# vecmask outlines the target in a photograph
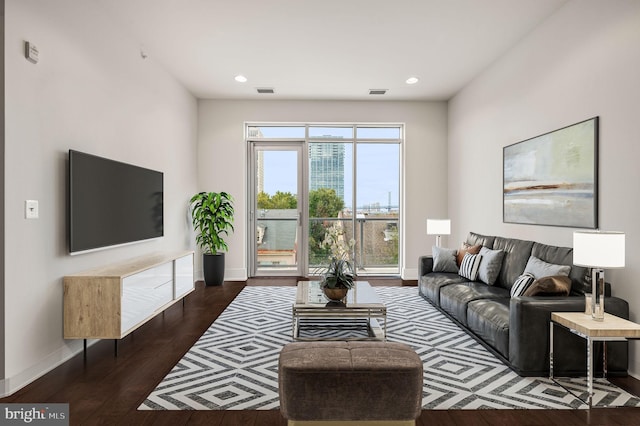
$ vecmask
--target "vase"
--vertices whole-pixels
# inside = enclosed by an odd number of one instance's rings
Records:
[[[333,288],[323,287],[323,291],[325,295],[329,300],[334,301],[340,301],[344,299],[346,297],[348,290],[347,288]]]
[[[213,254],[209,253],[203,254],[203,273],[206,286],[218,286],[223,284],[225,268],[225,253],[221,252]]]

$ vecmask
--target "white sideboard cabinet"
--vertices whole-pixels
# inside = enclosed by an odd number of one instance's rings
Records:
[[[64,277],[64,339],[121,339],[173,304],[181,300],[194,289],[194,254],[191,250],[177,253],[151,255],[78,273]]]

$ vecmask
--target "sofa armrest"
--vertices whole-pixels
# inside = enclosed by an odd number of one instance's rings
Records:
[[[422,276],[427,274],[428,273],[433,272],[433,259],[432,255],[426,255],[428,256],[423,256],[419,257],[418,268],[418,277],[422,277]]]
[[[512,298],[510,302],[509,345],[509,361],[517,372],[524,375],[537,375],[549,371],[549,327],[551,312],[583,312],[585,308],[584,297],[520,297]],[[558,365],[559,369],[571,374],[584,374],[586,363],[585,340],[562,328],[557,328],[558,332],[554,334],[554,365]],[[609,360],[609,366],[611,370],[626,371],[628,361],[625,346],[611,344],[613,353],[608,350]],[[605,311],[614,315],[627,319],[629,315],[628,303],[622,299],[608,296],[605,300]]]

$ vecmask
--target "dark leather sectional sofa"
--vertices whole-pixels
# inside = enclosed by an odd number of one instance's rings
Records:
[[[433,256],[424,256],[419,258],[419,291],[421,296],[457,323],[521,376],[549,376],[549,332],[550,312],[585,311],[584,291],[590,292],[588,269],[573,265],[573,249],[506,237],[481,235],[471,232],[465,242],[472,246],[480,245],[489,249],[504,251],[499,274],[495,283],[491,286],[479,281],[471,281],[453,272],[433,272]],[[569,296],[540,295],[511,297],[510,290],[515,281],[524,271],[531,255],[549,264],[570,265],[571,290]],[[578,376],[586,373],[586,341],[561,327],[556,327],[554,334],[554,375]],[[610,342],[607,346],[608,370],[609,375],[626,375],[628,366],[628,346],[626,342]],[[624,299],[605,296],[605,311],[628,320],[629,313],[628,304]],[[594,356],[596,371],[602,371],[602,343],[596,343],[594,351]]]

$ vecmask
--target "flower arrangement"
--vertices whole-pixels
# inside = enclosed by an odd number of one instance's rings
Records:
[[[326,229],[324,240],[320,242],[320,247],[328,249],[331,253],[333,257],[341,259],[349,259],[355,245],[355,239],[346,240],[345,232],[341,224],[336,223]]]
[[[351,289],[354,285],[354,272],[352,263],[346,259],[333,257],[322,274],[323,278],[321,282],[321,287],[331,289],[338,288]]]

